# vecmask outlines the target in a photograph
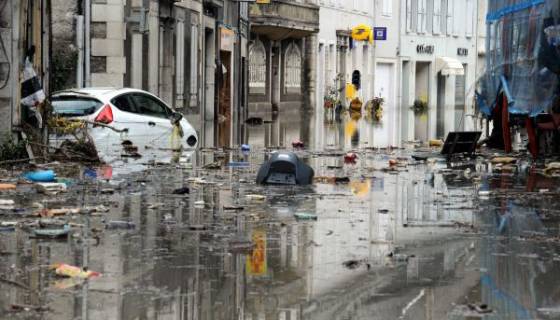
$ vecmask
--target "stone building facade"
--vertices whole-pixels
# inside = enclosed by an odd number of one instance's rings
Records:
[[[407,0],[400,3],[400,32],[399,47],[401,83],[401,94],[402,140],[424,140],[432,138],[445,138],[448,132],[468,129],[472,124],[472,112],[474,89],[477,71],[478,49],[478,0]],[[410,108],[416,99],[428,104],[428,110],[422,114],[415,114]]]
[[[250,115],[282,110],[284,113],[290,110],[298,112],[305,110],[314,110],[316,86],[317,34],[319,30],[319,8],[314,1],[297,1],[277,0],[268,4],[251,4],[250,9],[251,33],[251,42],[249,48],[249,99]]]
[[[78,57],[76,64],[76,76],[75,87],[91,86],[96,87],[131,87],[146,90],[158,96],[185,115],[198,132],[203,146],[228,146],[239,141],[238,123],[241,111],[246,105],[246,91],[232,84],[242,83],[247,71],[245,59],[247,54],[248,22],[247,3],[228,0],[199,1],[191,0],[176,1],[168,0],[64,0],[80,4],[74,19],[75,26],[73,36]],[[67,34],[57,34],[55,42],[66,43]],[[60,19],[68,15],[62,11]]]
[[[51,73],[49,68],[50,62],[50,49],[49,45],[50,35],[51,11],[46,0],[31,1],[5,0],[0,2],[0,114],[0,144],[11,138],[17,139],[17,133],[22,131],[24,122],[23,109],[21,105],[22,96],[21,83],[26,57],[29,57],[39,82],[47,93],[50,88]]]

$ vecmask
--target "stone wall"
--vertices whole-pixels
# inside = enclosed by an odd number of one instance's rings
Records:
[[[76,20],[75,18],[78,13],[78,0],[58,0],[52,2],[52,43],[53,41],[52,52],[53,82],[51,86],[54,91],[63,89],[76,87],[77,52],[76,41]]]
[[[12,44],[11,42],[13,22],[11,9],[13,0],[5,0],[3,6],[0,2],[0,35],[2,43],[2,50],[0,52],[0,112],[3,116],[0,119],[0,145],[4,140],[10,132],[11,128],[11,119],[10,115],[12,111],[11,102],[12,104],[12,87],[13,77]]]
[[[91,86],[112,87],[123,87],[124,81],[124,75],[126,71],[126,59],[124,55],[124,41],[126,37],[126,33],[124,19],[124,0],[94,0],[92,6],[92,28],[91,51]]]

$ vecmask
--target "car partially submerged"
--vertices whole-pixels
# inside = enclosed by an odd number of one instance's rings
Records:
[[[86,88],[55,92],[50,99],[53,109],[53,115],[59,119],[78,120],[82,121],[87,128],[87,133],[96,148],[99,158],[107,162],[117,159],[124,155],[138,157],[144,160],[161,160],[170,156],[173,152],[194,150],[198,144],[198,136],[191,124],[179,113],[169,106],[156,96],[146,91],[127,88],[120,89],[110,88]],[[49,137],[51,146],[60,147],[65,141],[75,140],[75,136],[55,130]]]

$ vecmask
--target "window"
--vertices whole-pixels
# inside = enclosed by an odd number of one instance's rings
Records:
[[[190,57],[190,73],[189,77],[190,87],[190,106],[193,107],[197,106],[198,94],[198,26],[195,24],[191,24],[191,31]]]
[[[132,96],[136,109],[136,113],[148,116],[156,117],[161,118],[169,118],[171,112],[164,104],[154,98],[144,94],[133,94]]]
[[[101,102],[95,99],[78,97],[76,96],[72,96],[70,97],[54,97],[51,102],[53,109],[53,113],[59,116],[65,117],[80,116],[90,115],[96,112],[102,106]]]
[[[185,23],[181,20],[177,20],[176,27],[176,37],[175,48],[176,52],[175,59],[175,86],[176,90],[175,95],[175,107],[184,107],[184,72],[185,50],[185,38],[184,34],[185,30]]]
[[[289,44],[285,54],[284,84],[284,89],[285,93],[301,93],[301,71],[302,55],[300,50],[298,46],[293,42]]]
[[[467,37],[472,37],[474,32],[473,27],[474,23],[473,22],[475,18],[475,10],[473,0],[466,0],[467,9],[466,22],[466,31],[465,33]]]
[[[126,94],[124,94],[112,99],[110,102],[120,110],[125,112],[136,113],[137,113],[134,104],[130,99],[130,95]]]
[[[329,48],[330,47],[326,46],[324,58],[324,62],[323,66],[324,70],[324,88],[328,88],[330,83],[330,79],[329,70],[328,65],[329,67],[330,55]]]
[[[433,34],[440,34],[441,32],[442,21],[441,17],[442,13],[441,9],[442,5],[442,0],[434,0],[433,21]]]
[[[447,10],[446,21],[446,31],[447,35],[451,35],[453,32],[453,21],[454,5],[454,0],[447,0],[447,5],[446,12]]]
[[[413,23],[412,19],[413,15],[412,14],[412,0],[406,0],[406,31],[408,32],[412,32],[413,30],[412,25],[413,27]]]
[[[266,78],[266,51],[263,43],[258,39],[256,39],[249,49],[249,79],[250,93],[265,94]]]
[[[335,79],[335,74],[334,76],[335,70],[334,71],[335,57],[335,46],[332,44],[327,47],[328,53],[328,60],[326,60],[327,80],[329,85],[334,85]]]
[[[461,34],[464,27],[465,18],[464,20],[464,18],[465,12],[461,12],[461,7],[460,3],[457,2],[457,0],[452,0],[453,4],[453,16],[455,17],[453,21],[453,36],[457,36]],[[464,4],[464,0],[462,1]]]
[[[426,31],[426,20],[427,6],[426,4],[427,0],[418,0],[417,3],[418,7],[417,8],[417,32],[420,33],[425,33]]]
[[[393,0],[383,0],[383,4],[382,13],[383,16],[391,17],[393,9],[392,8]],[[368,2],[370,1],[365,1]]]

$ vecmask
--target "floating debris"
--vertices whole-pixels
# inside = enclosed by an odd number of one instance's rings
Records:
[[[0,191],[13,190],[17,189],[15,184],[12,184],[0,183]]]
[[[297,220],[316,220],[318,219],[317,215],[309,213],[295,213],[294,216]]]
[[[245,195],[245,198],[252,201],[263,201],[267,198],[263,195],[253,194],[247,194],[249,195]]]
[[[67,223],[63,228],[59,228],[53,229],[49,228],[41,229],[35,229],[33,230],[33,234],[37,237],[59,238],[68,236],[68,235],[70,231],[70,227]]]
[[[135,229],[136,226],[135,223],[127,221],[117,221],[113,220],[115,221],[109,221],[105,226],[105,228],[110,230],[117,229]]]
[[[101,276],[99,272],[92,271],[75,266],[70,265],[62,263],[56,263],[51,266],[51,269],[55,270],[56,275],[65,277],[86,279],[93,278]]]
[[[56,194],[62,192],[66,192],[67,190],[67,185],[63,183],[36,183],[35,185],[38,192],[46,194]]]

